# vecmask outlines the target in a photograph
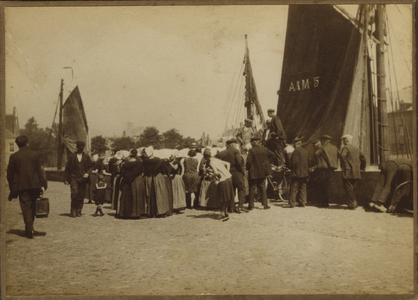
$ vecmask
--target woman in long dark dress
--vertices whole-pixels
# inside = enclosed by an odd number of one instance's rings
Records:
[[[161,173],[163,171],[162,168],[163,163],[161,159],[153,155],[153,147],[151,146],[144,149],[142,153],[144,168],[144,174],[146,190],[146,194],[145,194],[147,206],[147,214],[152,217],[157,216],[165,217],[168,214],[170,214],[170,196],[172,199],[171,186]]]
[[[110,169],[113,178],[112,187],[112,198],[111,209],[116,210],[117,210],[118,204],[119,195],[120,191],[119,186],[121,179],[121,168],[120,166],[122,162],[123,156],[122,152],[118,151],[113,158],[117,159],[113,161],[111,165],[111,171]]]
[[[142,176],[143,168],[143,164],[141,159],[137,155],[137,149],[130,150],[130,155],[128,159],[121,164],[122,174],[122,178],[119,186],[121,191],[118,208],[116,216],[120,218],[140,218],[141,211],[142,205],[144,201],[144,181]]]
[[[200,182],[199,172],[198,171],[199,161],[196,157],[196,149],[191,149],[188,154],[188,156],[181,161],[182,165],[183,173],[183,180],[185,184],[186,190],[186,201],[188,202],[190,198],[190,205],[188,204],[187,208],[192,208],[197,205],[195,203],[196,194],[198,191],[198,186]]]
[[[176,157],[178,150],[176,153],[170,157],[168,161],[171,166],[171,173],[170,173],[172,185],[173,197],[173,207],[174,211],[178,211],[182,209],[186,208],[187,204],[186,203],[186,194],[185,185],[181,175],[182,173],[182,169],[180,163],[180,159]]]
[[[173,194],[171,176],[170,178],[172,167],[170,163],[167,159],[162,159],[162,161],[160,171],[163,178],[163,182],[164,182],[168,197],[167,197],[169,208],[167,212],[167,216],[171,216],[173,213]]]

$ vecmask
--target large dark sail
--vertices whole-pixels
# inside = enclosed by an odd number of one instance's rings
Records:
[[[88,126],[83,104],[78,86],[76,86],[67,99],[62,108],[63,120],[63,142],[66,146],[69,151],[74,152],[76,151],[76,141],[84,141],[86,144],[85,151],[89,152]]]
[[[343,133],[349,101],[361,39],[361,35],[358,29],[346,18],[330,5],[290,5],[288,19],[285,49],[277,113],[280,117],[289,142],[299,135],[306,142],[325,134],[332,136],[334,144],[339,144],[339,139]]]

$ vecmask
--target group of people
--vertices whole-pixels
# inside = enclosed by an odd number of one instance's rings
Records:
[[[342,136],[342,145],[340,149],[330,143],[332,139],[329,135],[324,135],[319,139],[303,144],[300,138],[294,138],[291,155],[287,155],[286,135],[279,118],[274,115],[274,110],[268,110],[270,121],[260,140],[259,134],[253,130],[252,119],[246,119],[245,124],[235,137],[226,142],[227,148],[214,154],[211,148],[200,149],[193,143],[187,153],[180,155],[177,150],[168,158],[164,159],[155,156],[153,146],[115,152],[109,159],[102,153],[94,154],[92,159],[84,151],[85,143],[81,141],[76,142],[77,151],[69,155],[64,174],[64,183],[70,186],[71,193],[70,216],[76,218],[81,216],[85,197],[95,202],[96,210],[93,216],[104,216],[102,207],[105,202],[110,202],[116,218],[168,217],[183,209],[200,207],[220,210],[219,219],[226,219],[229,213],[246,213],[253,210],[256,194],[264,209],[269,209],[266,187],[267,178],[272,175],[272,165],[279,167],[286,166],[290,169],[291,181],[289,207],[299,206],[304,207],[307,203],[307,182],[314,183],[317,202],[322,207],[328,207],[330,202],[328,194],[334,171],[341,166],[344,188],[347,198],[347,208],[353,210],[358,207],[354,188],[366,166],[366,160],[360,149],[352,144],[353,137],[349,134]],[[24,220],[26,238],[33,238],[36,200],[48,187],[47,178],[36,153],[28,149],[29,142],[27,136],[18,136],[15,141],[19,148],[18,152],[11,155],[7,171],[7,178],[10,190],[9,200],[18,197]],[[383,213],[387,210],[384,205],[392,187],[392,182],[412,182],[412,163],[394,160],[381,163],[381,173],[369,206]],[[406,184],[395,203],[403,196],[411,192],[411,186]],[[306,150],[309,146],[314,149],[313,154]],[[388,211],[392,212],[397,203],[393,204]]]
[[[315,148],[314,156],[310,156],[307,150],[302,147],[302,142],[300,138],[295,138],[293,141],[294,150],[291,156],[290,162],[291,176],[291,191],[290,195],[289,206],[293,207],[297,205],[304,207],[307,202],[307,182],[310,177],[315,182],[314,187],[316,194],[317,201],[320,207],[329,207],[329,189],[333,174],[338,167],[338,161],[340,161],[340,166],[342,171],[343,185],[347,200],[347,208],[353,210],[358,207],[354,187],[357,180],[361,179],[360,171],[365,171],[366,165],[366,159],[357,146],[352,145],[353,135],[347,134],[342,137],[342,146],[340,150],[330,142],[332,137],[328,135],[324,135],[319,139],[312,142]]]
[[[166,217],[187,208],[208,208],[220,210],[219,219],[226,218],[230,212],[238,213],[247,212],[253,209],[255,194],[259,192],[264,209],[269,209],[265,185],[266,176],[271,173],[269,157],[274,154],[260,145],[260,139],[254,136],[250,138],[251,149],[243,155],[238,149],[238,140],[234,138],[227,141],[226,149],[213,155],[211,148],[199,149],[195,143],[190,146],[187,155],[179,156],[178,149],[168,159],[162,159],[154,155],[154,150],[152,146],[126,151],[115,151],[112,157],[105,158],[103,153],[93,155],[93,160],[84,152],[85,142],[77,142],[77,151],[69,156],[65,171],[65,184],[69,184],[71,188],[71,204],[70,217],[80,217],[86,195],[90,200],[94,200],[96,207],[95,217],[104,215],[102,206],[106,201],[111,202],[111,209],[115,210],[115,217],[120,218]],[[235,190],[238,191],[238,205],[235,204]],[[249,203],[247,208],[243,208],[245,201]]]

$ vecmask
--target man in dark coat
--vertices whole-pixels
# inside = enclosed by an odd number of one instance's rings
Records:
[[[65,179],[64,184],[70,185],[71,193],[71,207],[70,216],[75,218],[76,217],[81,217],[81,212],[83,207],[85,194],[86,190],[86,185],[88,181],[90,174],[92,170],[92,163],[91,159],[88,155],[83,152],[85,146],[85,142],[81,141],[76,142],[77,147],[77,151],[69,156],[65,170]]]
[[[230,163],[230,167],[229,172],[231,172],[234,191],[238,188],[238,193],[239,207],[235,210],[235,202],[230,204],[230,210],[238,213],[245,212],[249,212],[244,208],[245,196],[245,186],[243,164],[243,160],[241,155],[239,151],[236,147],[237,140],[233,138],[227,141],[227,149],[221,152],[217,156],[217,158]]]
[[[320,196],[320,200],[319,207],[329,207],[329,198],[328,194],[329,186],[331,182],[334,171],[338,168],[338,160],[340,156],[340,153],[337,147],[331,144],[330,142],[332,138],[328,135],[323,135],[320,139],[316,144],[317,149],[315,153],[317,160],[317,165],[310,170],[314,170],[314,174],[316,181],[317,185],[317,189]]]
[[[19,201],[23,216],[25,225],[25,236],[28,238],[33,238],[34,233],[34,229],[33,225],[36,211],[36,201],[41,192],[42,187],[45,191],[47,188],[47,181],[38,156],[35,152],[28,149],[28,138],[25,136],[18,136],[15,141],[19,148],[19,151],[10,156],[9,164],[7,170],[7,178],[11,192],[17,193],[19,197]]]
[[[268,116],[272,119],[269,123],[270,135],[270,139],[267,140],[265,146],[270,150],[276,155],[277,165],[280,166],[284,164],[286,160],[284,154],[283,156],[284,149],[286,146],[286,135],[283,128],[280,118],[274,114],[275,110],[270,108],[268,111]]]
[[[345,192],[347,196],[348,208],[354,210],[358,207],[354,190],[354,186],[355,182],[361,179],[361,171],[364,171],[366,167],[366,160],[364,156],[358,147],[352,145],[352,140],[354,136],[347,134],[342,137],[343,145],[341,152],[341,164],[343,180],[343,184]]]
[[[249,204],[248,209],[252,210],[254,206],[254,200],[255,188],[257,188],[261,194],[262,203],[265,209],[269,209],[267,197],[266,186],[265,182],[267,177],[271,175],[272,171],[271,166],[268,158],[275,155],[266,148],[260,145],[259,138],[255,137],[251,139],[252,148],[249,151],[247,159],[246,166],[248,171],[249,185],[250,190],[249,193]]]
[[[307,186],[307,180],[309,177],[309,164],[308,152],[302,147],[302,142],[300,138],[294,138],[293,142],[295,150],[293,152],[291,158],[291,192],[290,196],[289,205],[292,209],[296,204],[296,202],[299,202],[299,206],[305,207],[307,200],[307,194],[306,190]]]

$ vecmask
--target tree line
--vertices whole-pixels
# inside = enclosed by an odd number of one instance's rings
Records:
[[[153,146],[154,149],[164,149],[187,148],[193,143],[197,143],[196,139],[189,137],[185,137],[179,133],[177,129],[173,128],[166,131],[161,134],[157,128],[153,126],[145,128],[143,132],[139,136],[139,140],[135,141],[133,137],[126,137],[110,138],[111,142],[111,148],[114,150],[128,150],[134,148]],[[92,152],[100,152],[108,150],[106,138],[100,135],[92,138],[91,141],[91,148]]]
[[[133,137],[123,137],[109,138],[111,141],[111,148],[114,150],[128,150],[134,148],[152,146],[156,149],[164,149],[187,148],[193,143],[197,143],[196,139],[189,137],[185,137],[179,133],[178,129],[172,128],[160,134],[159,130],[153,126],[145,128],[136,142]],[[20,135],[26,135],[29,140],[29,148],[37,152],[45,167],[55,167],[57,164],[57,139],[58,125],[54,124],[52,127],[40,128],[34,117],[31,117],[20,131]],[[102,152],[108,150],[108,144],[105,137],[100,135],[91,138],[91,152]]]

